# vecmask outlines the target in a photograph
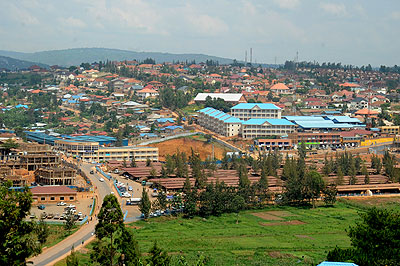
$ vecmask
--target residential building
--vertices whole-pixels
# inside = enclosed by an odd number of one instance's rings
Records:
[[[242,137],[247,139],[250,138],[257,138],[270,136],[275,135],[281,136],[289,134],[294,132],[295,128],[295,124],[285,119],[257,119],[253,118],[243,122],[241,129],[241,133]]]
[[[292,91],[289,87],[282,83],[276,83],[278,84],[274,84],[270,89],[271,92],[278,95],[285,94],[293,94],[293,89]]]
[[[205,102],[207,97],[211,97],[213,99],[218,99],[218,98],[222,99],[226,102],[232,103],[233,104],[246,103],[247,101],[243,94],[239,93],[198,93],[194,100],[196,102],[203,103]]]
[[[230,137],[231,136],[237,136],[240,132],[241,125],[243,121],[238,118],[232,116],[223,112],[210,107],[208,107],[198,111],[198,124],[205,128],[224,136]]]
[[[354,110],[358,110],[368,108],[368,100],[365,99],[360,97],[355,97],[350,103],[349,109]]]
[[[251,119],[268,119],[273,118],[280,119],[281,117],[282,109],[277,106],[273,104],[267,103],[241,103],[231,108],[231,115],[245,121]]]

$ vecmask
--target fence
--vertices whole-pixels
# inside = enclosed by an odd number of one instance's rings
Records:
[[[112,177],[109,175],[105,173],[104,172],[104,171],[97,166],[96,165],[96,170],[99,172],[105,177],[109,180],[111,180]]]
[[[94,196],[92,206],[90,211],[89,216],[92,216],[95,209],[96,199]]]

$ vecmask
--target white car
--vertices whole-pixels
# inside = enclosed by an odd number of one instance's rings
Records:
[[[133,191],[133,190],[132,186],[129,186],[128,189],[129,191]]]
[[[104,179],[102,178],[99,179],[100,182],[104,182]]]
[[[63,202],[59,202],[58,204],[57,202],[57,206],[65,206],[67,204]]]

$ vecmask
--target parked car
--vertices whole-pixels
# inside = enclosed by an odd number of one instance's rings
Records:
[[[99,179],[100,182],[104,182],[104,179],[102,178]]]
[[[42,204],[38,206],[38,209],[43,210],[45,209],[45,205]]]
[[[64,206],[67,204],[63,202],[59,202],[58,201],[57,206]]]
[[[129,186],[128,189],[129,191],[133,191],[133,190],[132,186]]]
[[[94,174],[94,171],[92,170],[91,169],[90,174]]]

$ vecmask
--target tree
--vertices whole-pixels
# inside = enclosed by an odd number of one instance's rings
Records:
[[[157,176],[157,172],[154,166],[151,166],[150,172],[149,173],[150,177],[154,177],[153,178]]]
[[[243,197],[239,195],[235,195],[233,199],[232,200],[232,207],[233,211],[237,214],[236,224],[240,223],[239,222],[239,212],[244,209],[246,205],[245,201]]]
[[[74,249],[74,246],[72,246],[71,250],[71,254],[67,256],[66,261],[67,266],[78,266],[79,264],[79,262]]]
[[[328,205],[333,205],[336,201],[337,189],[335,184],[331,184],[331,185],[326,186],[323,191],[324,196],[323,200],[324,200],[325,205],[330,206]]]
[[[162,249],[157,246],[157,242],[154,242],[154,244],[152,248],[150,249],[149,253],[149,257],[147,261],[147,265],[154,266],[166,266],[170,265],[171,261],[171,257],[167,254],[167,252],[162,250]]]
[[[135,162],[135,158],[136,157],[132,156],[132,161],[131,159],[130,167],[137,167],[136,160]]]
[[[11,139],[8,139],[4,141],[0,146],[2,150],[3,159],[5,157],[10,153],[11,149],[17,149],[19,146],[19,144],[15,142],[15,141]]]
[[[152,161],[148,158],[147,157],[146,163],[146,167],[151,167],[152,163]]]
[[[42,245],[45,243],[50,233],[49,228],[47,224],[44,220],[44,218],[45,217],[41,216],[36,228],[36,232],[37,234],[38,240],[41,244]]]
[[[41,252],[41,248],[35,234],[35,230],[36,226],[34,222],[25,221],[25,218],[28,214],[30,210],[32,201],[32,195],[27,187],[21,192],[9,189],[13,183],[10,182],[7,182],[0,184],[0,265],[25,265],[26,259]]]
[[[117,243],[119,237],[121,233],[124,229],[123,218],[123,214],[118,201],[114,195],[110,194],[104,198],[102,206],[98,215],[98,219],[99,221],[95,228],[95,233],[98,239],[95,243],[93,249],[91,256],[92,260],[93,260],[103,265],[108,264],[112,266],[117,260],[118,253],[117,252]]]
[[[75,225],[75,219],[74,215],[72,211],[73,210],[69,208],[66,213],[65,218],[64,229],[70,234],[72,229]]]
[[[141,255],[138,243],[134,238],[133,232],[129,230],[128,230],[124,227],[120,236],[116,239],[116,243],[119,249],[120,254],[121,254],[118,260],[120,265],[132,266],[136,266],[143,265],[143,264],[140,258]]]
[[[342,168],[340,165],[337,170],[336,186],[337,185],[342,185],[344,182],[344,178],[342,170]]]
[[[127,164],[125,156],[123,159],[123,164],[122,165],[125,169],[127,166]]]
[[[400,238],[400,213],[386,209],[379,209],[374,207],[374,208],[369,209],[364,213],[360,213],[361,220],[357,222],[355,226],[351,226],[348,231],[348,234],[351,240],[351,248],[345,249],[336,248],[328,253],[327,259],[331,261],[346,261],[350,260],[361,266],[374,265],[400,265],[400,242],[398,241]]]
[[[307,199],[311,199],[313,207],[315,207],[315,201],[320,195],[325,186],[325,183],[321,176],[318,172],[314,171],[309,171],[311,172],[306,173],[305,178],[305,187],[304,185],[305,191],[305,198]]]
[[[147,193],[145,187],[143,187],[142,194],[142,198],[139,204],[139,209],[144,216],[144,219],[147,219],[149,216],[151,208],[151,203],[150,201]]]
[[[364,182],[365,184],[369,184],[369,176],[368,171],[365,164],[363,164],[361,171],[362,175],[364,175]]]

